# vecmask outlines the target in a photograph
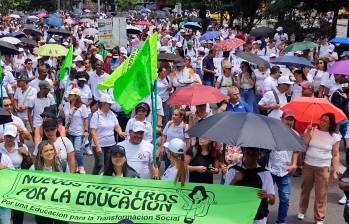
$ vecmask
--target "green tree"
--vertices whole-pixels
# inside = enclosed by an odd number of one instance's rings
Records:
[[[0,13],[4,15],[9,14],[10,9],[11,10],[15,10],[22,11],[27,10],[29,5],[31,1],[32,0],[0,0]]]

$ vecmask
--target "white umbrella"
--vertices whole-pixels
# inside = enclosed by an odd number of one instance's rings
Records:
[[[27,19],[35,20],[39,20],[40,19],[36,16],[35,16],[31,15],[33,16],[28,16]]]
[[[20,19],[21,17],[20,16],[15,14],[12,14],[8,16],[11,18]]]
[[[98,32],[98,30],[93,28],[88,28],[84,30],[83,33],[85,36],[93,36],[97,34]]]
[[[21,43],[21,40],[17,38],[13,37],[4,37],[0,38],[0,40],[14,45]]]

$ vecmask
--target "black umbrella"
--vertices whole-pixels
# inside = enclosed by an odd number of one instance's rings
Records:
[[[304,151],[304,146],[300,138],[296,135],[294,131],[289,128],[279,120],[265,116],[252,113],[223,112],[214,115],[202,121],[188,131],[191,136],[198,137],[241,147],[252,147],[270,150],[285,151]]]
[[[179,56],[171,53],[159,53],[158,56],[158,60],[163,61],[179,61],[183,59]]]
[[[2,54],[6,54],[11,55],[20,53],[18,51],[18,50],[15,45],[9,43],[4,41],[0,41],[0,51]]]
[[[11,32],[13,33],[9,33],[3,36],[6,37],[17,37],[15,38],[25,37],[26,36],[25,33],[21,32]]]
[[[268,36],[268,35],[273,33],[274,31],[274,29],[267,27],[257,27],[259,28],[252,29],[249,34],[256,37]]]
[[[64,29],[60,29],[52,28],[47,31],[48,34],[52,34],[62,36],[68,36],[72,35],[70,31]]]
[[[35,47],[38,46],[37,42],[35,40],[24,37],[20,38],[21,42],[26,45],[31,47]]]
[[[3,124],[8,123],[13,121],[11,115],[12,114],[7,113],[9,112],[3,111],[5,110],[1,108],[0,111],[0,125]]]
[[[270,64],[265,60],[258,56],[258,55],[246,52],[238,51],[235,55],[253,64],[255,64],[259,66],[264,66],[265,68],[269,68],[270,66]]]
[[[30,27],[27,27],[23,29],[23,32],[28,35],[37,36],[42,36],[43,34],[38,30],[34,28]]]

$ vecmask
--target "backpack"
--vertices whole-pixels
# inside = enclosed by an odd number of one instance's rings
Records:
[[[260,167],[252,169],[247,169],[237,165],[230,167],[237,171],[242,172],[244,177],[242,181],[237,181],[235,185],[240,186],[245,186],[257,188],[262,189],[263,185],[263,183],[258,173],[266,171],[266,169],[262,167]],[[257,220],[263,219],[263,218],[268,216],[269,210],[268,212],[268,207],[267,200],[263,199],[260,204],[258,210],[254,219]]]

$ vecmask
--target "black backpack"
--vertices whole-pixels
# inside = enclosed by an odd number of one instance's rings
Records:
[[[238,165],[234,165],[236,166],[230,167],[240,172],[242,172],[244,177],[243,180],[239,181],[236,182],[235,185],[240,186],[245,186],[257,188],[262,189],[263,185],[263,183],[258,173],[266,171],[266,169],[262,167],[260,167],[253,169],[247,169],[242,167]],[[254,220],[259,220],[264,218],[268,216],[269,210],[268,212],[268,207],[267,200],[263,199],[261,202],[255,217]]]

